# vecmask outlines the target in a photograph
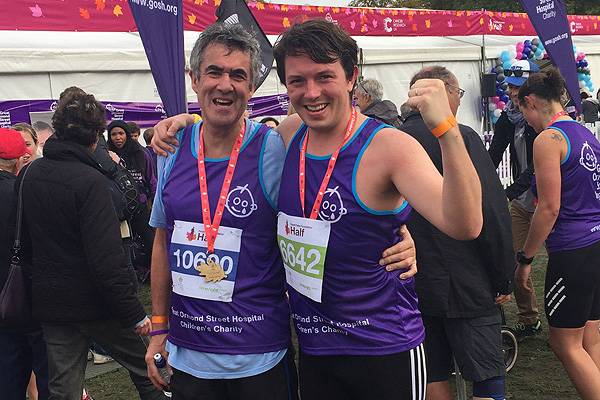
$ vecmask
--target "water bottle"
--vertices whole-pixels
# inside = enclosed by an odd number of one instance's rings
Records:
[[[171,376],[167,368],[167,364],[165,359],[160,353],[156,353],[153,357],[155,365],[164,381],[169,385]],[[172,397],[172,393],[169,391],[164,391],[165,396],[170,397],[168,398]]]

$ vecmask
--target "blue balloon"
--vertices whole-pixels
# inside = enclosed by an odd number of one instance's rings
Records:
[[[500,97],[504,95],[504,90],[500,89],[496,89],[496,94],[499,98]]]
[[[581,63],[584,68],[588,66],[589,64],[587,60],[582,60]]]
[[[509,100],[510,99],[508,95],[504,94],[506,95],[504,95],[501,97],[501,101],[504,101],[502,102],[507,103]]]
[[[531,40],[526,40],[523,42],[525,47],[530,46],[531,46]]]
[[[503,68],[507,70],[510,69],[511,65],[511,62],[509,61],[507,61],[503,63]]]
[[[501,53],[500,58],[503,62],[510,61],[511,57],[510,58],[510,53],[506,50],[505,50]]]

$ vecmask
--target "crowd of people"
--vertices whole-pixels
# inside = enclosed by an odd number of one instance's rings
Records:
[[[144,133],[147,149],[139,144],[140,127],[117,120],[106,126],[104,107],[90,94],[73,86],[62,93],[52,121],[54,131],[38,158],[39,133],[25,123],[0,131],[0,201],[9,206],[2,208],[0,285],[7,281],[19,200],[23,209],[21,258],[30,266],[33,317],[19,327],[0,321],[0,388],[11,399],[23,400],[33,370],[40,399],[81,399],[88,348],[93,344],[126,368],[142,399],[204,399],[452,399],[449,381],[455,362],[463,376],[473,383],[473,399],[505,399],[505,372],[501,333],[501,305],[510,301],[513,288],[519,309],[518,337],[540,334],[541,323],[530,276],[533,259],[545,241],[549,256],[544,299],[551,346],[583,399],[600,399],[600,269],[596,268],[600,239],[599,142],[590,131],[572,120],[563,109],[564,80],[555,69],[540,72],[535,63],[507,77],[511,101],[499,121],[489,151],[474,130],[455,120],[464,92],[455,74],[441,66],[424,67],[411,78],[407,103],[400,108],[383,98],[383,86],[375,79],[359,79],[357,43],[337,25],[316,19],[293,25],[280,36],[274,48],[278,77],[287,90],[293,110],[282,122],[270,117],[257,122],[245,117],[246,107],[256,88],[261,56],[257,40],[242,26],[213,23],[198,37],[190,57],[190,77],[203,117],[184,114],[167,119]],[[147,316],[137,296],[138,283],[148,275],[133,266],[130,248],[135,236],[144,245],[150,271],[152,314]],[[503,152],[510,144],[515,182],[504,190],[495,171]],[[155,363],[157,353],[167,360],[169,377]],[[296,331],[299,354],[295,354],[290,326]]]

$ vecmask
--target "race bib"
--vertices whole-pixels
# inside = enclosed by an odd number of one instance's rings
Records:
[[[208,256],[206,238],[203,224],[184,221],[175,220],[170,249],[170,263],[173,287],[173,292],[183,296],[207,300],[226,302],[231,302],[235,285],[242,234],[242,230],[223,226],[220,227],[215,243],[215,252]]]
[[[284,213],[280,212],[278,216],[278,242],[286,273],[286,279],[289,285],[302,294],[317,302],[321,302],[325,260],[331,227],[331,223],[327,221],[290,216]]]

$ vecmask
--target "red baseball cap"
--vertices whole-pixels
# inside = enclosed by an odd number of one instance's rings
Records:
[[[8,160],[13,159],[17,159],[24,155],[29,153],[24,140],[20,132],[12,129],[0,128],[0,158]]]

